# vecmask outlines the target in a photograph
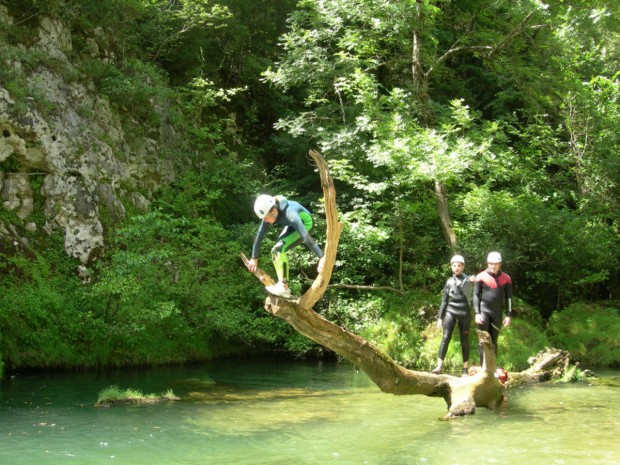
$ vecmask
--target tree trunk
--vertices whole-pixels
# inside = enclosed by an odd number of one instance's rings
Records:
[[[457,239],[452,224],[446,189],[444,184],[438,181],[434,181],[434,186],[438,211],[440,218],[441,229],[445,239],[453,254],[457,252]]]
[[[514,373],[510,373],[507,382],[507,386],[512,386],[521,384],[536,383],[550,380],[551,379],[558,379],[564,376],[571,366],[570,354],[563,350],[552,348],[547,348],[528,360],[530,367],[522,372]]]

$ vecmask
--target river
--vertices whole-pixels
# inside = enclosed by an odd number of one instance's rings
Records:
[[[417,395],[398,397],[383,393],[361,372],[347,364],[296,361],[280,362],[227,361],[199,365],[138,370],[118,370],[99,372],[7,374],[0,386],[0,465],[45,464],[188,465],[200,464],[271,465],[337,464],[342,465],[466,465],[497,464],[620,465],[620,417],[617,413],[620,389],[612,385],[568,384],[545,384],[513,388],[499,411],[479,410],[475,415],[442,422],[446,409],[444,400]],[[93,407],[100,391],[112,385],[137,389],[145,393],[161,393],[171,388],[182,400],[149,406],[118,406],[102,409]],[[620,371],[604,371],[597,376],[620,379]]]

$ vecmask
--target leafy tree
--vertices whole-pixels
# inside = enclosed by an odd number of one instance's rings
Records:
[[[323,153],[338,158],[333,164],[333,173],[371,199],[386,196],[395,202],[383,202],[389,211],[401,212],[403,197],[399,192],[426,185],[434,188],[444,234],[450,247],[456,248],[456,239],[452,226],[446,191],[447,183],[461,180],[463,173],[473,169],[472,162],[489,150],[497,124],[478,129],[470,135],[473,118],[468,106],[460,99],[442,103],[433,101],[428,92],[433,78],[452,54],[473,53],[483,49],[488,53],[495,53],[507,44],[481,47],[469,45],[483,38],[487,44],[492,38],[468,30],[459,40],[466,40],[465,44],[458,47],[453,43],[444,56],[437,57],[437,49],[451,39],[440,35],[448,24],[472,22],[467,8],[442,10],[432,3],[376,1],[370,2],[345,1],[323,2],[305,1],[292,17],[291,31],[282,38],[285,56],[275,69],[266,71],[266,79],[286,92],[303,86],[305,108],[290,117],[281,119],[277,126],[297,136],[306,135],[315,140]],[[484,25],[498,37],[508,22],[498,25]],[[402,245],[404,231],[396,231]],[[459,37],[456,26],[452,37]]]
[[[458,249],[457,232],[463,241],[461,245],[482,264],[484,251],[501,246],[509,253],[520,248],[525,236],[502,236],[503,229],[493,226],[499,215],[490,215],[480,223],[457,209],[471,195],[476,200],[481,187],[520,209],[549,202],[554,207],[534,209],[566,223],[578,224],[574,190],[589,176],[601,192],[613,192],[617,176],[614,149],[607,156],[581,149],[591,147],[592,126],[580,124],[595,119],[594,93],[583,87],[584,61],[578,62],[573,52],[564,52],[570,41],[580,42],[578,50],[591,40],[602,53],[607,38],[615,37],[614,27],[596,34],[596,22],[605,22],[616,8],[607,2],[545,5],[538,2],[463,2],[321,1],[303,0],[291,18],[291,29],[282,38],[282,59],[264,74],[267,81],[286,92],[303,95],[303,106],[295,107],[276,126],[292,135],[312,140],[330,160],[333,174],[348,185],[345,210],[363,208],[365,213],[343,213],[356,221],[365,217],[367,231],[382,224],[382,218],[393,218],[388,227],[382,230],[387,242],[400,245],[390,253],[394,263],[417,241],[402,225],[411,224],[407,201],[412,192],[422,189],[434,191],[439,220],[448,248]],[[574,281],[608,283],[617,255],[613,254],[611,268],[602,265],[605,255],[596,253]],[[617,242],[613,230],[603,231],[617,220],[608,216],[602,221],[585,219],[587,233],[611,246]],[[566,282],[567,274],[548,262],[534,283],[524,286],[553,285],[545,280],[557,272],[560,282]],[[555,249],[522,250],[528,262],[535,262]],[[527,264],[514,256],[515,275],[525,277]],[[592,60],[597,71],[607,70],[607,60],[598,56]],[[562,243],[560,231],[551,232],[546,245]],[[605,83],[606,92],[615,90],[608,76],[591,82]],[[449,250],[424,256],[443,261]],[[542,292],[532,292],[532,299],[543,299]],[[608,134],[599,140],[616,144]],[[408,266],[393,267],[393,276]],[[521,218],[511,214],[514,226]],[[581,188],[580,199],[585,193],[593,191]],[[573,266],[585,257],[574,258]]]

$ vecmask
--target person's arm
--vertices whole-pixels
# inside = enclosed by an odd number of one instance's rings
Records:
[[[509,282],[505,285],[505,300],[507,311],[507,315],[508,317],[512,317],[512,284],[513,283]]]
[[[476,324],[482,324],[481,303],[482,298],[483,282],[477,278],[474,284],[473,303],[475,314],[475,320]]]
[[[322,250],[310,235],[306,232],[306,235],[303,239],[306,245],[318,258],[322,259],[324,256],[324,254]]]
[[[438,317],[437,326],[440,327],[442,326],[443,319],[445,315],[449,300],[449,286],[447,281],[442,293],[442,300],[438,313]]]
[[[505,286],[505,300],[507,312],[506,310],[506,316],[503,322],[504,327],[508,327],[511,323],[512,313],[512,284],[510,280]]]
[[[463,280],[460,286],[462,292],[465,297],[470,310],[473,305],[473,289],[475,280],[475,276],[470,276],[463,273]]]
[[[260,248],[263,240],[271,224],[262,221],[259,227],[255,238],[253,243],[252,250],[252,254],[251,258],[248,262],[247,267],[249,271],[253,273],[257,271],[258,265],[258,260],[260,253]]]

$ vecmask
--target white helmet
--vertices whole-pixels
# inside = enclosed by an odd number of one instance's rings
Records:
[[[257,216],[262,220],[269,212],[273,208],[276,203],[275,197],[268,195],[263,194],[258,196],[255,202],[254,206],[254,210]]]
[[[503,261],[499,252],[490,252],[488,255],[487,259],[487,263],[500,263]]]
[[[465,264],[465,261],[463,256],[459,255],[454,255],[451,259],[450,263],[459,262],[463,264]]]

